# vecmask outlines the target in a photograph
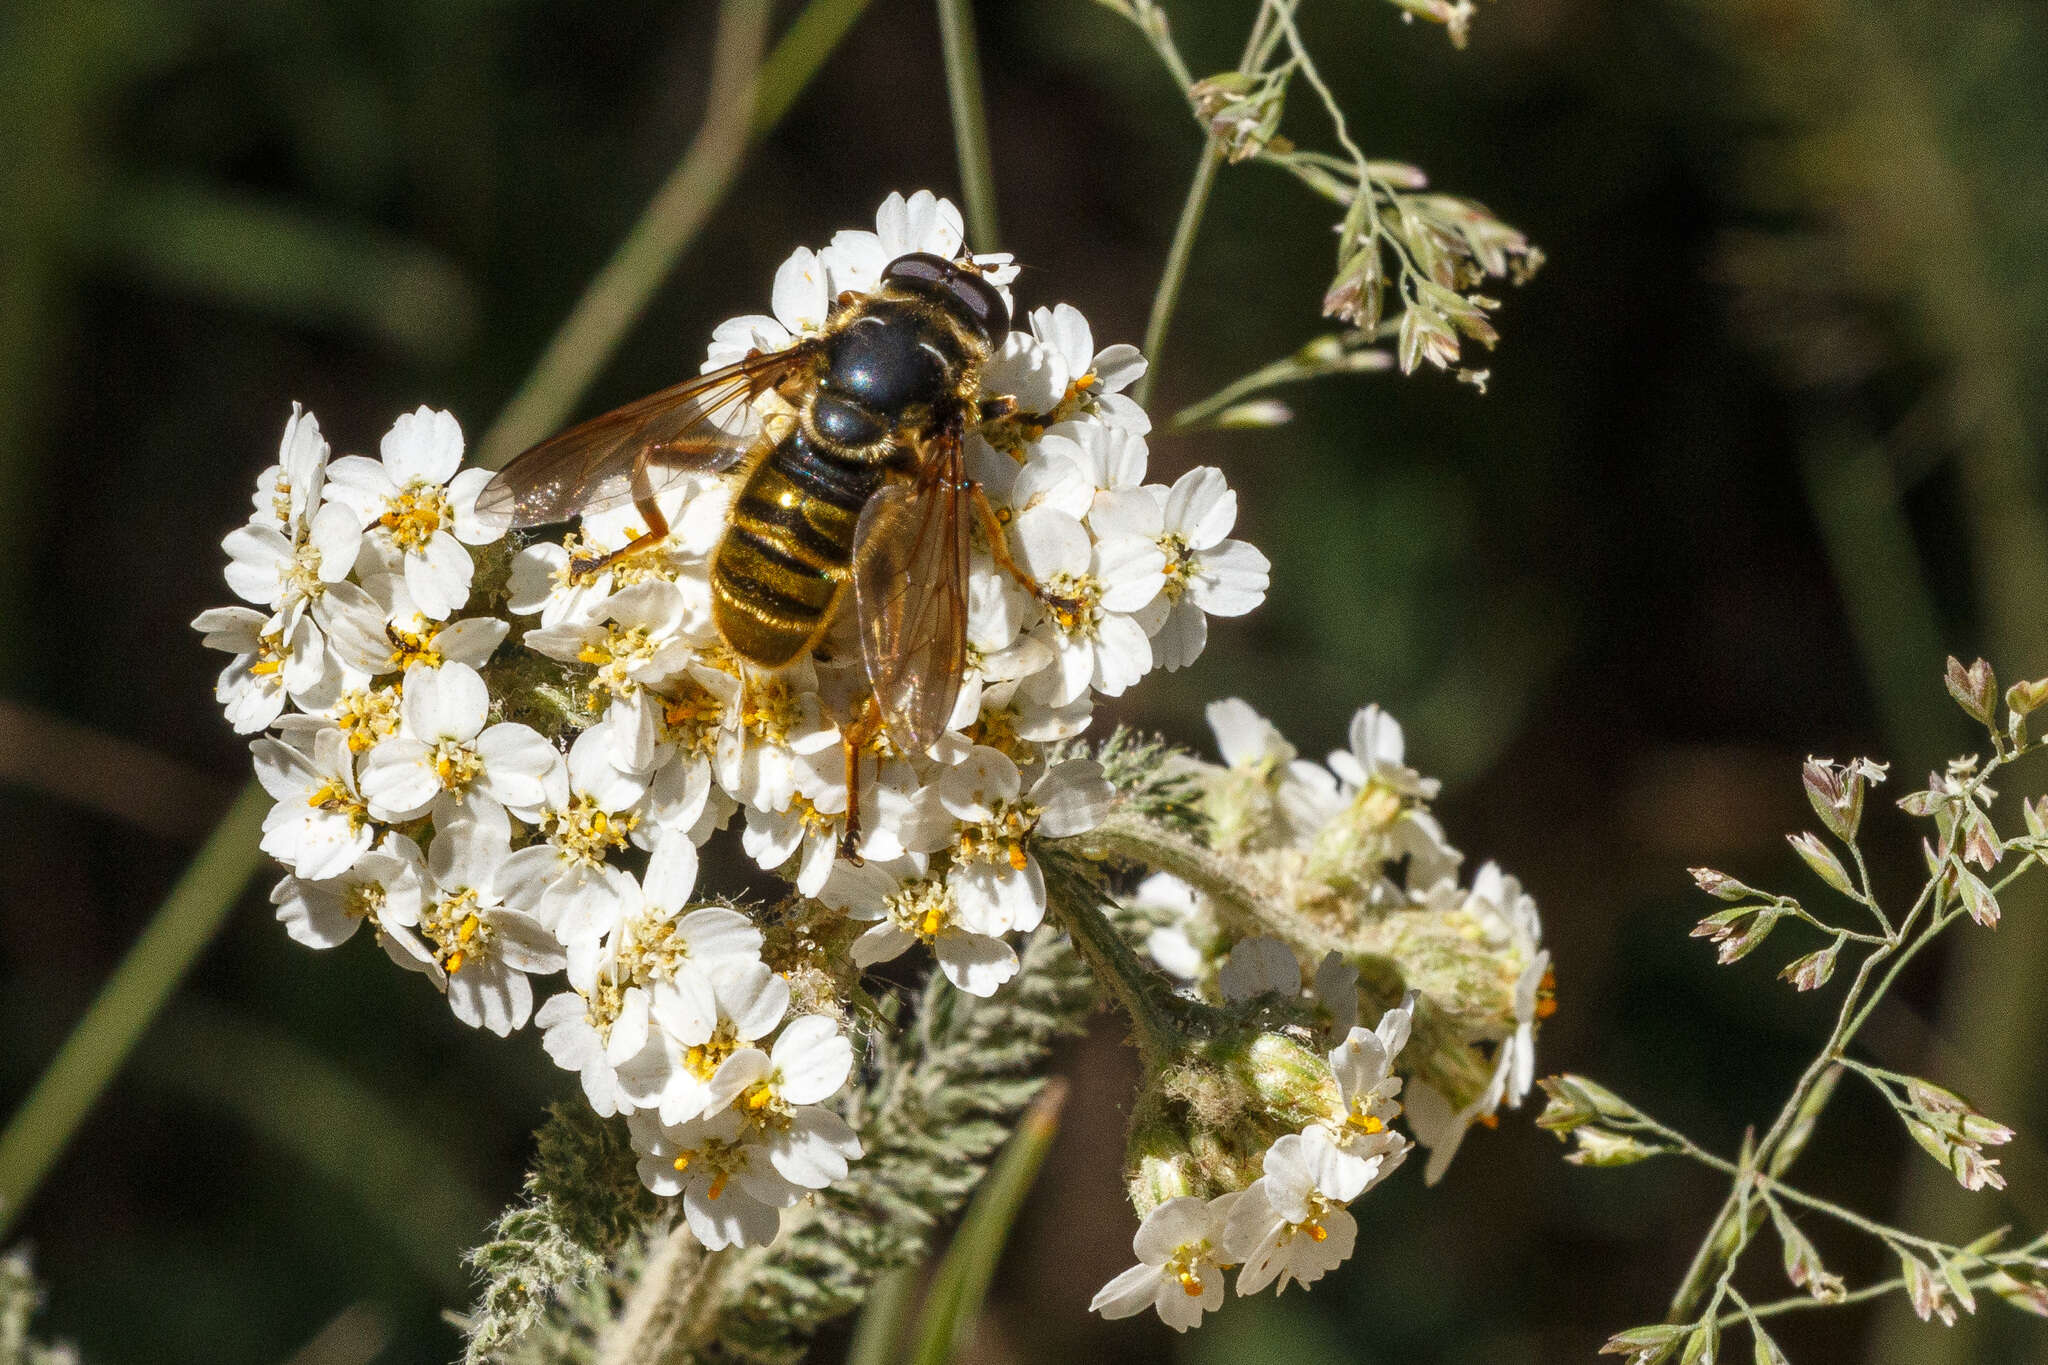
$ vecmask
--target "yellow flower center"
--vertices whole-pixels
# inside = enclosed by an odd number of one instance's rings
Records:
[[[910,883],[884,902],[888,920],[928,945],[946,931],[952,922],[954,907],[950,891],[942,880],[925,879]]]
[[[433,536],[448,522],[450,510],[445,489],[440,485],[416,478],[388,502],[377,523],[389,532],[395,545],[402,550],[416,552],[423,550]]]
[[[597,668],[596,684],[617,697],[637,692],[638,684],[630,678],[630,671],[652,657],[654,649],[646,628],[637,626],[623,627],[613,621],[604,624],[604,637],[587,642],[579,649],[578,660]]]
[[[1078,575],[1059,573],[1042,583],[1048,595],[1059,600],[1058,605],[1048,605],[1048,615],[1061,632],[1069,636],[1092,635],[1101,621],[1100,600],[1103,586],[1090,574]]]
[[[778,745],[786,742],[789,734],[804,722],[804,714],[796,694],[786,682],[778,678],[750,679],[744,691],[740,722],[743,728],[756,735],[765,743]]]
[[[1390,786],[1376,779],[1367,782],[1354,799],[1353,811],[1368,830],[1383,831],[1391,827],[1402,813],[1403,797]]]
[[[353,886],[344,894],[342,905],[343,912],[351,917],[366,920],[373,925],[377,925],[377,916],[387,898],[386,888],[378,883],[368,882]]]
[[[429,907],[421,918],[421,932],[435,947],[435,959],[450,974],[456,973],[486,950],[492,934],[490,926],[484,921],[479,910],[477,893],[474,889],[465,888]]]
[[[1185,592],[1194,575],[1196,563],[1194,554],[1183,536],[1176,533],[1163,536],[1158,543],[1166,558],[1165,592],[1169,600],[1177,601]]]
[[[1205,1238],[1193,1242],[1181,1244],[1163,1266],[1165,1274],[1176,1281],[1188,1297],[1200,1297],[1206,1286],[1201,1274],[1204,1263],[1209,1260],[1211,1245]]]
[[[984,711],[965,733],[975,744],[993,748],[1022,763],[1032,753],[1032,745],[1018,735],[1016,728],[1018,713],[1012,708],[1004,707]]]
[[[257,659],[250,665],[250,672],[260,678],[275,678],[280,675],[287,653],[280,631],[267,631],[258,636]]]
[[[392,624],[386,625],[386,636],[392,647],[389,663],[390,670],[402,672],[415,663],[437,668],[444,660],[437,647],[439,631],[420,621],[418,631],[408,631]]]
[[[691,1073],[700,1080],[709,1082],[716,1073],[719,1067],[739,1046],[733,1026],[729,1021],[721,1021],[709,1039],[688,1049],[684,1056],[684,1064]]]
[[[352,831],[360,829],[367,819],[367,806],[349,791],[338,779],[329,778],[307,795],[307,804],[314,809],[344,814],[348,817]]]
[[[685,678],[671,694],[663,699],[664,738],[684,751],[708,754],[715,748],[724,709],[722,703],[710,690],[694,680]]]
[[[465,791],[482,771],[482,761],[480,755],[464,741],[444,740],[436,744],[432,752],[432,766],[444,790],[458,794]]]
[[[381,688],[349,690],[342,695],[333,713],[333,718],[345,734],[350,752],[359,754],[368,750],[381,740],[395,734],[400,724],[400,686],[396,683]]]
[[[583,862],[593,865],[604,861],[609,853],[626,847],[631,833],[639,824],[639,816],[630,814],[613,814],[599,807],[592,797],[578,794],[567,809],[553,812],[550,838],[563,852]]]
[[[956,858],[963,862],[983,861],[993,863],[1004,863],[1020,873],[1028,866],[1029,858],[1026,839],[1036,825],[1039,813],[1036,807],[1024,802],[1000,804],[991,820],[963,826],[956,842]]]

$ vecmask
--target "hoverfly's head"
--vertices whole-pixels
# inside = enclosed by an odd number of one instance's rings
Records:
[[[883,283],[932,297],[981,334],[992,348],[1000,348],[1010,328],[1010,313],[999,291],[987,280],[968,257],[954,262],[931,253],[907,253],[891,262],[883,273]]]

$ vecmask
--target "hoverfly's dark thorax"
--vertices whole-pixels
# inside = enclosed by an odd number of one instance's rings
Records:
[[[927,322],[927,315],[911,306],[885,300],[877,302],[831,339],[823,385],[887,419],[911,406],[935,400],[946,386],[950,364],[957,364],[951,337]]]

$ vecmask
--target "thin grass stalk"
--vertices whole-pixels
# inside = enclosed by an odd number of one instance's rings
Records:
[[[985,252],[997,249],[998,237],[994,175],[974,21],[969,0],[937,0],[942,52],[961,183],[968,239],[974,250]]]

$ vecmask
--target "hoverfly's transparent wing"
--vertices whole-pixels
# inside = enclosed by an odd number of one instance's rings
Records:
[[[664,490],[687,476],[721,470],[737,462],[752,444],[758,423],[745,404],[793,374],[815,351],[814,343],[800,342],[788,349],[752,357],[695,377],[569,429],[518,455],[493,477],[479,495],[475,510],[487,524],[509,528],[563,521],[580,514],[601,511]]]
[[[915,481],[887,486],[868,500],[857,525],[854,547],[854,588],[866,671],[892,741],[905,753],[923,753],[944,731],[958,697],[965,657],[971,485],[965,475],[962,447],[957,437],[931,443]]]

